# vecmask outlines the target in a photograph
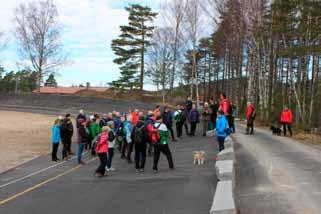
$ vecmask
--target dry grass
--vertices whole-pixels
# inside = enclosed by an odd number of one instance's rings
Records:
[[[300,132],[296,133],[293,137],[295,139],[309,143],[316,144],[317,144],[321,145],[321,136],[313,134],[303,133],[305,132]]]
[[[0,137],[0,158],[0,173],[15,166],[21,163],[31,159],[39,155],[48,153],[51,149],[51,127],[55,118],[56,117],[51,116],[16,112],[0,111],[0,128],[1,132]]]

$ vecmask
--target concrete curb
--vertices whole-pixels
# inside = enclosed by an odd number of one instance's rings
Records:
[[[210,214],[236,214],[235,201],[234,203],[232,181],[222,181],[217,184],[217,186],[214,199],[211,210],[210,209]]]
[[[217,155],[218,160],[215,165],[216,174],[219,181],[217,185],[212,205],[210,212],[210,214],[236,214],[236,210],[234,197],[235,177],[235,170],[234,166],[235,160],[234,144],[233,140],[230,136],[226,138],[225,145],[225,149]]]

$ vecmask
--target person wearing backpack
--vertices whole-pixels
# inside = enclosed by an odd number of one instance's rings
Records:
[[[101,177],[105,176],[106,169],[107,163],[108,144],[108,137],[110,128],[108,126],[104,126],[102,129],[102,133],[98,143],[95,149],[100,161],[100,163],[98,167],[95,172],[95,174],[97,177]]]
[[[168,141],[169,135],[168,130],[165,124],[164,124],[161,116],[159,116],[158,118],[157,116],[157,121],[154,125],[154,129],[153,133],[155,133],[156,140],[153,141],[155,150],[154,155],[153,172],[156,173],[158,172],[158,164],[161,152],[165,155],[168,161],[169,167],[170,169],[174,169],[174,165],[172,155],[168,144],[169,140]]]
[[[227,137],[228,131],[228,122],[226,118],[225,113],[223,111],[219,111],[217,120],[216,125],[216,134],[219,145],[219,151],[220,151],[224,150],[224,146],[225,138]]]
[[[256,115],[255,109],[253,104],[250,102],[249,101],[247,106],[246,113],[246,119],[247,123],[246,134],[248,134],[253,135],[254,133],[254,122]]]
[[[153,126],[155,122],[155,120],[153,111],[149,111],[145,120],[145,122],[144,124],[148,135],[147,144],[147,148],[148,146],[147,150],[148,156],[152,156],[153,152],[153,145],[151,136],[152,134]]]
[[[52,128],[52,161],[56,162],[59,161],[59,158],[57,158],[57,153],[60,141],[61,136],[60,135],[60,123],[61,123],[60,119],[56,119]]]
[[[165,106],[164,109],[164,111],[162,115],[163,121],[169,131],[171,135],[173,143],[174,142],[176,142],[175,135],[174,137],[174,132],[172,127],[173,121],[173,116],[171,111],[169,107],[167,106]]]
[[[146,159],[146,151],[147,147],[148,135],[147,130],[144,124],[144,118],[142,115],[139,119],[139,120],[133,130],[133,141],[135,145],[135,164],[136,172],[144,172],[145,163]]]
[[[107,122],[107,126],[109,127],[108,142],[108,148],[106,168],[107,172],[111,171],[115,171],[115,168],[112,167],[112,161],[114,154],[114,149],[116,137],[115,130],[115,126],[114,121],[110,120],[112,121]]]

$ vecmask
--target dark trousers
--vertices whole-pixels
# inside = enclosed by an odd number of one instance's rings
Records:
[[[107,153],[98,153],[98,156],[100,160],[100,164],[96,170],[96,173],[100,173],[98,174],[104,175],[106,170],[105,168],[107,164]]]
[[[183,121],[185,122],[183,123],[185,128],[186,134],[187,135],[189,135],[189,133],[187,121]]]
[[[172,126],[167,126],[168,129],[171,135],[173,141],[174,140],[175,140],[174,132]]]
[[[164,144],[166,145],[155,145],[154,148],[155,149],[154,154],[154,163],[153,170],[158,170],[158,164],[161,152],[165,155],[168,161],[169,167],[169,168],[173,169],[174,167],[174,165],[171,152],[169,148],[168,144]]]
[[[146,158],[146,154],[147,144],[145,143],[136,143],[135,146],[135,168],[138,169],[144,169],[145,165]]]
[[[246,133],[249,134],[254,134],[254,120],[251,118],[247,120],[247,126]]]
[[[176,126],[177,138],[180,138],[182,136],[183,128],[183,123],[181,122],[176,122]]]
[[[114,148],[109,148],[108,151],[107,164],[106,162],[107,168],[111,168],[112,164],[112,160],[114,155]]]
[[[291,124],[287,123],[282,123],[283,127],[284,136],[286,136],[286,129],[287,127],[290,134],[291,138],[292,137],[292,133]]]
[[[122,157],[126,157],[127,160],[131,160],[131,154],[133,150],[133,143],[128,143],[126,139],[123,142],[122,153]]]
[[[227,117],[228,121],[229,128],[231,132],[231,133],[235,133],[235,130],[234,117],[230,116]]]
[[[190,134],[191,136],[195,136],[196,126],[197,126],[197,122],[191,122],[191,130]]]
[[[208,126],[209,128],[210,121],[206,120],[204,120],[203,123],[203,135],[206,135],[207,130],[208,132]]]
[[[67,145],[67,151],[69,155],[73,152],[71,152],[72,136],[69,137],[67,137],[67,143],[66,141]]]
[[[225,149],[224,145],[225,139],[225,137],[217,137],[217,138],[219,145],[219,151],[221,151]]]
[[[66,141],[64,140],[62,140],[63,147],[62,152],[62,157],[63,159],[68,157],[68,153],[67,155],[68,151],[68,145]]]
[[[52,160],[55,161],[59,158],[57,158],[57,153],[59,145],[59,143],[53,143],[52,146]]]

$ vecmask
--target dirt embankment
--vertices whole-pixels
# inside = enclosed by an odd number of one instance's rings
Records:
[[[51,143],[50,139],[51,133],[51,127],[55,118],[54,116],[41,115],[37,114],[14,112],[4,111],[0,111],[0,131],[1,129],[0,138],[0,172],[7,170],[21,163],[29,160],[40,155],[50,152],[51,148]]]

